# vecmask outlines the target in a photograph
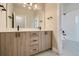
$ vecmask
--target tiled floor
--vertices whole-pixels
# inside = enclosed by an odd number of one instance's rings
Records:
[[[57,56],[55,52],[52,52],[52,50],[47,50],[49,51],[45,51],[37,54],[34,56]]]
[[[63,48],[62,55],[65,56],[79,56],[79,42],[77,42],[69,40],[64,40],[62,41],[63,43],[62,42],[63,47],[62,50]]]
[[[64,40],[66,41],[63,41],[62,45],[63,45],[62,51],[63,49],[61,56],[79,56],[79,42],[72,41],[68,40]],[[37,54],[34,56],[57,56],[57,54],[51,50],[47,50],[49,51],[45,51]]]

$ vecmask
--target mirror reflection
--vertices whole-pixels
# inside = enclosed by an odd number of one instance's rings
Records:
[[[11,3],[13,4],[10,3],[8,4],[7,5],[7,27],[10,28],[17,28],[19,25],[19,28],[38,28],[42,26],[40,25],[45,23],[43,23],[44,21],[44,4],[30,3],[13,3],[15,4]]]

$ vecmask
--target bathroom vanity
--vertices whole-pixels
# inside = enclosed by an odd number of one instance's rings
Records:
[[[5,56],[25,56],[29,55],[27,56],[31,55],[44,51],[52,48],[51,43],[52,43],[51,39],[52,41],[52,35],[51,37],[52,33],[51,31],[26,31],[24,32],[1,32],[0,35],[0,55]]]
[[[58,14],[57,12],[59,11],[58,8],[59,5],[58,4],[48,3],[33,3],[31,7],[31,9],[29,9],[30,3],[25,3],[27,4],[21,3],[0,3],[0,6],[1,4],[0,8],[0,55],[3,56],[24,56],[28,55],[26,56],[37,54],[37,53],[42,52],[46,50],[48,50],[52,48],[52,50],[58,53],[59,49],[58,51],[58,41],[57,43],[58,39],[59,23],[58,24],[59,19],[58,18]],[[4,6],[4,10],[5,9],[4,11],[3,8]],[[25,8],[24,6],[25,4]],[[1,6],[3,6],[2,8]],[[35,7],[36,6],[38,7]]]

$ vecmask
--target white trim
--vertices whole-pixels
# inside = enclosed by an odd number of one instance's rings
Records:
[[[53,52],[58,53],[57,49],[54,47],[53,48]]]

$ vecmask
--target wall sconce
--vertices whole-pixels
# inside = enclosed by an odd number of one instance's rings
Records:
[[[53,17],[51,16],[47,18],[48,20],[53,19]]]
[[[0,5],[0,7],[2,11],[6,11],[6,10],[3,5]]]
[[[43,22],[41,19],[39,22]]]

